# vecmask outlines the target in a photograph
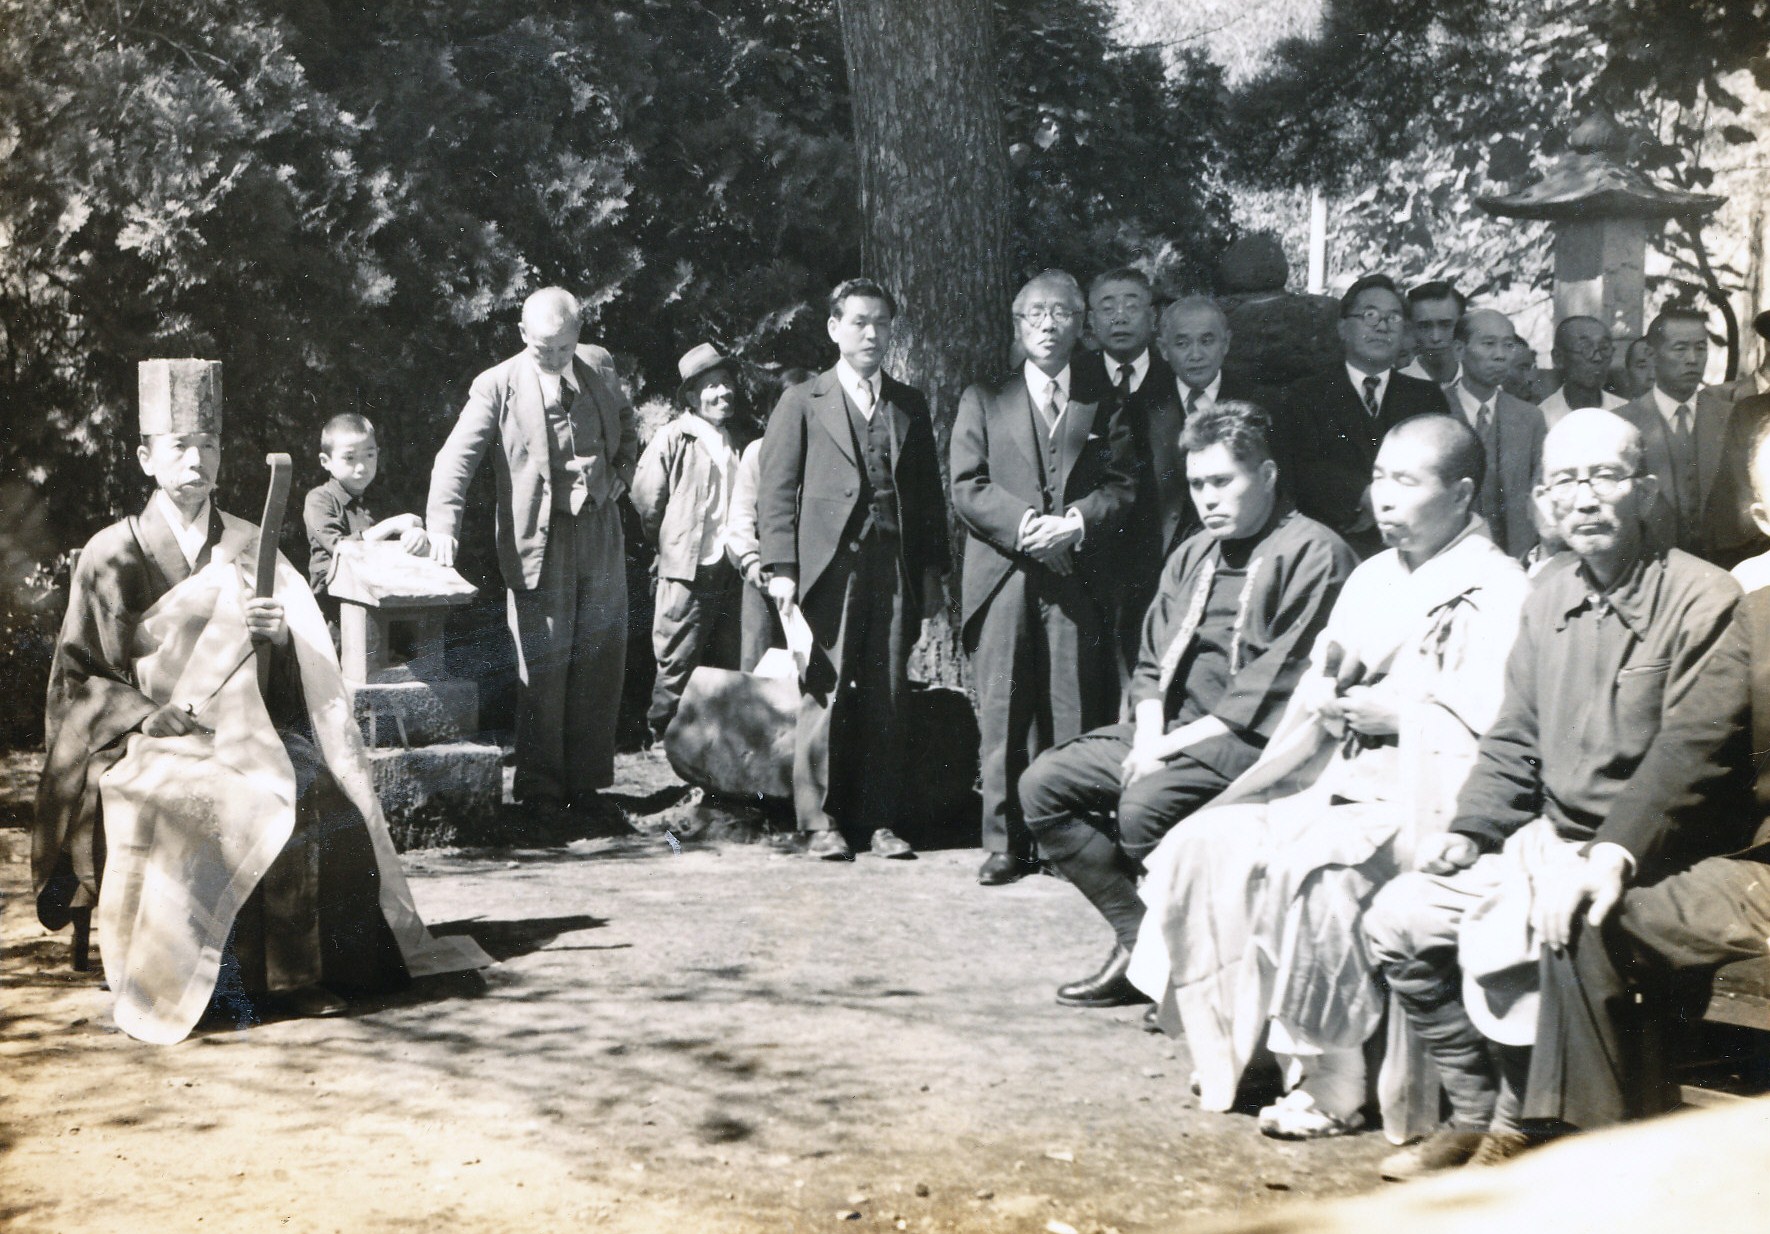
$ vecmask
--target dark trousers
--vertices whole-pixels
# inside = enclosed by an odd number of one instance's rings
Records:
[[[518,654],[519,688],[515,742],[514,795],[521,801],[581,799],[612,783],[614,749],[627,646],[627,602],[625,542],[617,501],[585,507],[576,515],[554,510],[537,588],[509,591],[509,619]]]
[[[1541,963],[1542,999],[1523,1112],[1526,1119],[1552,1119],[1585,1129],[1665,1112],[1678,1104],[1678,1090],[1669,1070],[1664,1038],[1667,1029],[1699,1018],[1714,969],[1728,962],[1765,955],[1770,931],[1770,868],[1757,862],[1714,857],[1652,885],[1629,890],[1605,926],[1595,931],[1582,926],[1571,947],[1561,953],[1545,952]]]
[[[1163,769],[1126,788],[1120,787],[1121,764],[1130,751],[1136,725],[1123,723],[1089,732],[1041,754],[1020,779],[1019,796],[1023,817],[1043,857],[1054,862],[1112,926],[1118,943],[1132,947],[1144,912],[1133,881],[1141,862],[1176,824],[1216,797],[1239,772],[1252,764],[1259,751],[1235,738],[1222,739],[1239,749],[1229,749],[1231,774],[1181,753]]]
[[[896,536],[871,531],[857,539],[846,539],[801,606],[815,639],[814,657],[805,677],[795,733],[794,798],[799,829],[809,831],[839,828],[853,845],[864,846],[875,829],[895,827],[905,768],[902,709],[908,684],[908,658],[915,638]]]
[[[652,635],[657,668],[647,723],[654,736],[661,737],[675,714],[694,669],[702,665],[728,669],[738,668],[740,653],[740,612],[742,581],[733,565],[723,558],[700,566],[693,580],[658,578]]]
[[[1116,719],[1118,689],[1114,639],[1110,616],[1075,576],[1060,577],[1044,569],[1015,571],[984,610],[971,660],[979,710],[983,848],[1031,860],[1036,850],[1021,811],[1018,787],[1021,776],[1035,758],[1048,749]]]
[[[287,991],[323,983],[340,989],[375,990],[401,985],[406,975],[398,946],[379,904],[380,876],[365,821],[326,767],[313,743],[299,734],[283,732],[283,741],[295,772],[297,792],[296,817],[292,836],[238,913],[230,946],[232,963],[225,966],[217,991],[223,1001],[229,992],[257,993]]]

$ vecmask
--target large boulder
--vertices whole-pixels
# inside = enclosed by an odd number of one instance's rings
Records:
[[[786,810],[791,799],[794,730],[800,693],[796,681],[701,667],[692,674],[677,714],[665,735],[665,753],[672,767],[685,782],[723,798]],[[914,684],[906,701],[907,765],[899,828],[914,845],[976,844],[978,831],[978,728],[970,702],[961,691]]]

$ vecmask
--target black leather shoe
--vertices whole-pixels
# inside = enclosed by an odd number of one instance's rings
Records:
[[[994,886],[1010,884],[1037,872],[1039,865],[1038,860],[1026,860],[1007,853],[990,853],[981,866],[978,875],[978,881],[981,885]]]
[[[1101,970],[1092,976],[1058,988],[1056,1000],[1060,1005],[1085,1008],[1107,1008],[1139,1004],[1151,1001],[1129,981],[1127,974],[1131,954],[1121,946],[1116,945]]]
[[[833,828],[814,832],[806,848],[806,854],[812,858],[829,861],[851,861],[854,856],[852,849],[841,832]]]

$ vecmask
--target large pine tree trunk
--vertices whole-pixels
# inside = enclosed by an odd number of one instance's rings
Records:
[[[966,384],[993,376],[1006,361],[1009,344],[1008,231],[1009,173],[995,73],[992,7],[989,0],[840,0],[839,7],[860,171],[863,270],[892,288],[902,302],[889,369],[929,396],[943,468],[959,398]],[[911,665],[916,676],[956,686],[965,680],[954,624],[931,623]],[[948,590],[956,593],[957,571]]]

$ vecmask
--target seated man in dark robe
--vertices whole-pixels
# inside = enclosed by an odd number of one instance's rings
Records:
[[[1144,622],[1142,649],[1129,686],[1135,721],[1095,729],[1041,754],[1020,780],[1021,810],[1042,852],[1084,895],[1114,930],[1115,945],[1100,973],[1058,989],[1058,1003],[1080,1007],[1107,1007],[1147,1001],[1126,976],[1144,911],[1134,880],[1139,864],[1175,825],[1211,800],[1256,761],[1308,662],[1308,654],[1357,558],[1337,534],[1298,512],[1280,496],[1266,413],[1250,403],[1225,401],[1188,419],[1180,439],[1193,503],[1204,526],[1171,554]]]
[[[490,962],[470,939],[433,939],[419,920],[388,835],[324,622],[300,574],[279,557],[271,596],[251,595],[259,529],[212,507],[220,459],[220,365],[201,361],[148,361],[141,366],[141,465],[157,486],[144,511],[98,532],[79,555],[52,668],[33,854],[39,918],[51,930],[97,913],[100,949],[120,1028],[144,1041],[169,1044],[187,1035],[209,1005],[226,957],[248,996],[270,994],[295,1014],[333,1014],[343,1008],[337,988],[384,988],[416,975],[476,967]]]

